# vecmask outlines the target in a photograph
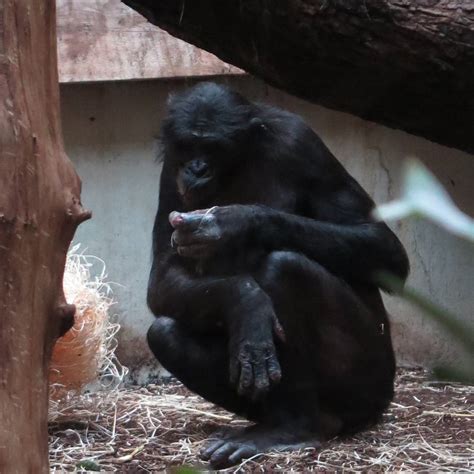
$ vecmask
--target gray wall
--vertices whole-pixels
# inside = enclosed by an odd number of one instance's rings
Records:
[[[150,356],[144,337],[152,318],[145,304],[146,286],[151,257],[150,237],[158,196],[160,165],[154,158],[158,152],[156,139],[168,94],[192,84],[192,80],[63,85],[61,89],[64,130],[66,148],[83,180],[83,202],[94,212],[94,219],[80,226],[74,241],[83,243],[90,253],[103,259],[107,264],[109,279],[121,285],[115,287],[116,309],[122,325],[119,344],[119,358],[131,368],[135,380],[144,381],[158,368]],[[415,155],[428,165],[446,187],[458,206],[467,213],[474,215],[474,201],[472,187],[474,180],[474,157],[407,134],[307,103],[270,88],[251,77],[222,79],[253,99],[263,100],[299,113],[305,117],[336,156],[360,182],[379,204],[399,195],[401,164],[407,155]],[[405,221],[392,226],[409,252],[412,268],[409,284],[455,312],[465,320],[473,321],[474,254],[465,243],[426,222]],[[438,363],[458,362],[462,354],[442,332],[414,308],[394,298],[386,297],[391,317],[398,360],[401,364],[433,366]]]

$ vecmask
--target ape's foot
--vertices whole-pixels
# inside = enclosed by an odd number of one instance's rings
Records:
[[[201,451],[200,456],[204,461],[209,461],[212,467],[216,469],[223,469],[239,463],[243,460],[264,452],[272,450],[284,451],[298,449],[309,446],[319,446],[320,444],[315,435],[297,428],[291,426],[279,427],[269,427],[262,425],[257,425],[246,428],[232,431],[221,432],[213,436],[213,440]]]

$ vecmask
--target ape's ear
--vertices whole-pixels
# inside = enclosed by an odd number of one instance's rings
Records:
[[[250,129],[256,131],[262,131],[267,129],[267,128],[263,120],[259,117],[253,117],[250,121]]]

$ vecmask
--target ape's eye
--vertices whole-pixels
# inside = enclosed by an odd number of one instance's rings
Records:
[[[192,140],[186,139],[179,139],[181,140],[177,140],[173,143],[173,147],[178,154],[183,155],[189,156],[192,152],[193,151],[194,143]]]
[[[207,155],[217,155],[223,152],[224,150],[223,144],[219,142],[209,141],[210,142],[206,142],[201,145],[202,151]]]

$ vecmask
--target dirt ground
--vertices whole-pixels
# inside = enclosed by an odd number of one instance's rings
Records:
[[[50,459],[52,472],[80,469],[134,473],[149,473],[191,465],[200,471],[208,467],[197,459],[197,454],[208,436],[215,430],[226,425],[243,426],[246,422],[190,393],[179,383],[123,388],[110,394],[96,394],[68,400],[53,417],[55,421],[50,424]],[[438,471],[474,472],[474,387],[457,384],[447,384],[431,381],[428,374],[421,370],[400,370],[397,377],[396,396],[381,424],[373,429],[344,440],[335,439],[319,448],[308,448],[294,452],[275,452],[258,455],[227,472],[314,471],[318,472],[339,471]]]

